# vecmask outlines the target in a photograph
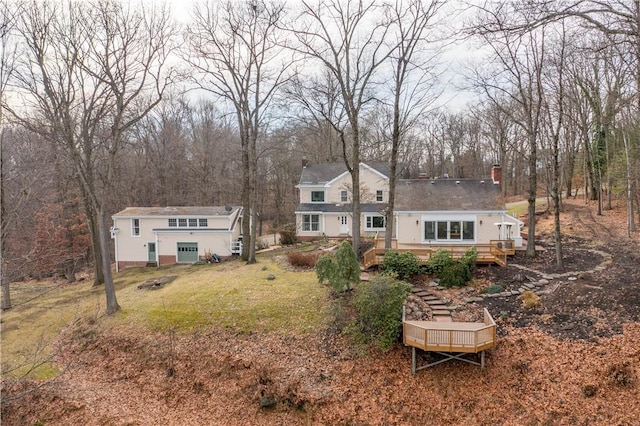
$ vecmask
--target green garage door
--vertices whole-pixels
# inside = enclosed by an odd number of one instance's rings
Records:
[[[198,262],[198,243],[189,243],[177,242],[177,262]]]

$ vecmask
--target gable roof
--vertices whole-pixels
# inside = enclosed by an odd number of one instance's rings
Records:
[[[302,185],[323,185],[333,180],[348,171],[346,165],[342,163],[324,163],[310,164],[303,168],[299,184]],[[388,163],[360,163],[363,165],[367,166],[386,177],[388,177],[390,173],[390,167]]]
[[[113,217],[127,217],[150,216],[166,217],[169,216],[197,216],[201,217],[220,216],[231,216],[241,208],[238,206],[176,206],[174,207],[168,206],[166,207],[128,207],[121,211],[113,215]]]
[[[483,210],[496,211],[504,210],[505,206],[501,199],[499,186],[493,183],[491,179],[484,180],[478,179],[405,179],[397,181],[396,194],[395,211],[479,211]]]

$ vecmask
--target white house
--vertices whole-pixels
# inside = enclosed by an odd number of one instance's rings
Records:
[[[508,214],[500,193],[501,169],[495,165],[490,179],[397,179],[396,191],[394,238],[398,246],[411,247],[447,245],[482,245],[497,240],[513,240],[515,247],[522,247],[521,229],[524,222]],[[344,164],[304,164],[299,184],[300,202],[296,211],[296,223],[298,238],[304,239],[349,237],[352,231],[351,178]],[[361,197],[361,236],[382,235],[386,229],[384,214],[388,201],[389,179],[389,164],[360,163]]]
[[[219,256],[227,256],[241,253],[241,227],[242,208],[235,206],[209,207],[128,207],[112,216],[113,224],[111,232],[115,245],[116,270],[130,266],[161,265],[179,263],[195,263],[207,254],[215,254]]]

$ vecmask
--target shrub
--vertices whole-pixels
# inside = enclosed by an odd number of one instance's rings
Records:
[[[428,264],[429,270],[437,276],[449,265],[454,263],[450,252],[443,249],[439,249],[433,254],[429,260]]]
[[[397,340],[401,330],[402,308],[404,302],[411,289],[411,285],[386,275],[381,275],[373,278],[368,282],[361,283],[356,289],[353,302],[358,316],[351,329],[356,338],[363,343],[369,344],[383,351],[390,349]]]
[[[335,254],[327,254],[318,259],[316,266],[316,272],[318,279],[321,284],[327,281],[331,288],[337,293],[352,289],[352,284],[360,282],[360,266],[350,244],[345,241],[340,246]]]
[[[363,258],[364,253],[373,248],[375,243],[373,239],[371,238],[361,238],[360,242],[360,246],[358,252],[358,260],[362,260]]]
[[[460,262],[466,265],[472,273],[476,269],[476,265],[478,254],[477,247],[469,247],[465,252],[460,260]]]
[[[533,292],[529,290],[524,292],[520,295],[520,299],[521,299],[523,304],[523,308],[528,309],[532,308],[539,305],[540,303],[540,297]]]
[[[406,279],[412,275],[417,274],[420,270],[419,258],[414,254],[410,252],[399,252],[396,250],[390,250],[385,253],[382,268],[384,272],[392,271],[396,273],[399,278]]]
[[[296,229],[294,224],[286,224],[281,227],[278,231],[280,236],[280,245],[292,245],[297,242],[297,238]]]
[[[287,254],[288,260],[291,265],[295,267],[309,268],[313,268],[315,267],[319,257],[319,253],[315,252],[303,252],[295,251]]]
[[[471,278],[471,273],[468,266],[464,263],[460,262],[454,262],[445,266],[438,276],[439,276],[441,285],[447,288],[456,287],[464,287]]]
[[[485,290],[485,292],[489,294],[494,294],[502,292],[504,288],[502,285],[497,284],[489,286]]]

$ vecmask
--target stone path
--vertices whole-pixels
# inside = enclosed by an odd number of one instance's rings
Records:
[[[511,264],[507,267],[515,267],[534,276],[527,276],[530,282],[522,284],[518,289],[489,294],[478,294],[477,296],[465,298],[464,303],[481,302],[484,298],[507,297],[518,296],[526,291],[531,291],[538,295],[551,294],[562,284],[562,279],[573,281],[577,280],[580,275],[592,273],[606,269],[612,262],[612,254],[592,249],[586,249],[602,256],[603,262],[591,270],[585,271],[573,271],[555,274],[549,274],[516,264]],[[454,306],[450,306],[447,301],[442,299],[430,289],[415,288],[411,291],[415,302],[409,301],[405,304],[406,315],[412,319],[424,319],[430,315],[433,321],[451,322]],[[435,280],[428,285],[435,290],[441,289]]]

